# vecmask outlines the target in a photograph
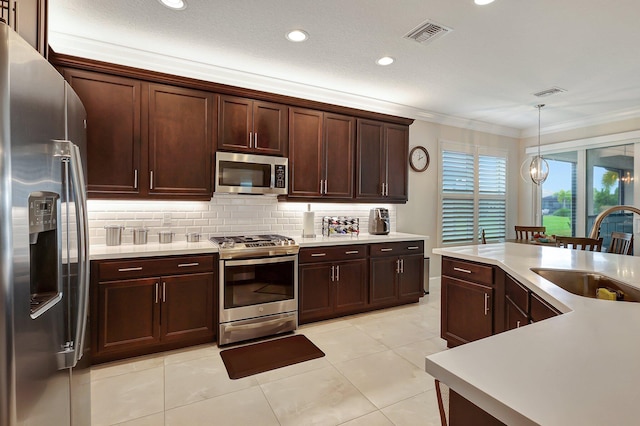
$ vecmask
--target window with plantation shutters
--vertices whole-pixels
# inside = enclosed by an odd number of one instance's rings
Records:
[[[476,147],[443,144],[441,150],[441,234],[443,244],[461,244],[478,242],[483,229],[487,240],[504,240],[506,236],[506,153],[488,153]]]

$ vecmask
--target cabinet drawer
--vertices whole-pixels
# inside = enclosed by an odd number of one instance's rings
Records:
[[[388,243],[380,243],[370,244],[370,253],[371,257],[396,256],[402,255],[423,254],[424,252],[424,241],[420,240],[415,241],[398,242]]]
[[[299,263],[307,263],[331,261],[339,261],[355,259],[366,258],[367,254],[367,244],[359,244],[357,245],[334,246],[328,247],[302,248],[299,252]]]
[[[493,285],[494,283],[494,270],[492,266],[454,259],[448,258],[443,258],[442,265],[442,274],[445,275],[479,283]]]
[[[523,286],[518,282],[508,275],[506,275],[505,284],[505,293],[506,297],[510,299],[522,312],[527,313],[529,312],[529,293],[528,289]]]
[[[99,281],[161,275],[184,274],[213,271],[213,255],[206,256],[168,257],[161,258],[107,261],[98,263]]]

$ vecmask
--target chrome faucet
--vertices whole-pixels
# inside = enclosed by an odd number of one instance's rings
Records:
[[[613,212],[625,210],[634,212],[640,216],[640,209],[636,207],[627,205],[619,205],[610,207],[603,211],[597,216],[595,220],[592,228],[590,232],[589,238],[597,239],[599,237],[599,233],[601,224],[605,218],[607,216]]]

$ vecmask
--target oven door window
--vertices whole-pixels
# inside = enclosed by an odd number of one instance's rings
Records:
[[[220,161],[219,166],[219,184],[225,186],[256,188],[269,188],[271,184],[271,165],[267,164],[252,163],[225,161]]]
[[[224,275],[224,308],[228,309],[294,299],[295,278],[294,274],[295,262],[291,261],[272,263],[261,263],[242,265],[225,266]]]

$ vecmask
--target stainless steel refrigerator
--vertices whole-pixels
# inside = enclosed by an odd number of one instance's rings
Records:
[[[86,343],[89,269],[85,187],[81,153],[86,150],[85,111],[79,99],[54,68],[11,29],[0,22],[0,425],[90,425],[90,405],[89,356],[84,353]]]

